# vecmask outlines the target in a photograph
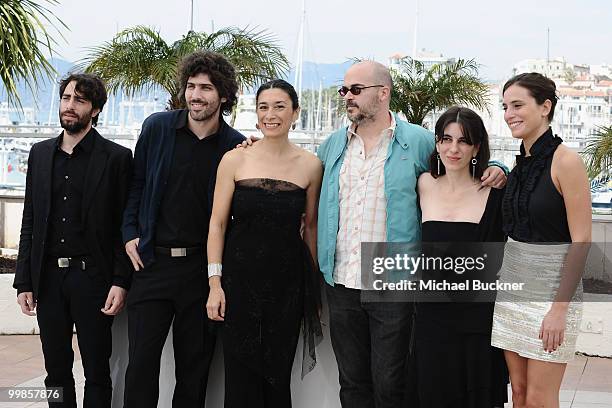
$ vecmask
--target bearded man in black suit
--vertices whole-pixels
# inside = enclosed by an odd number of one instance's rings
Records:
[[[60,82],[60,121],[63,131],[58,137],[34,144],[29,154],[23,217],[14,285],[23,314],[37,316],[47,375],[44,385],[63,389],[63,402],[48,401],[51,407],[77,407],[72,367],[74,356],[72,346],[73,324],[76,330],[85,376],[84,407],[110,407],[112,394],[109,360],[111,353],[111,326],[114,316],[122,309],[130,282],[132,269],[123,249],[120,227],[132,170],[132,154],[130,150],[101,137],[94,127],[107,98],[105,85],[98,77],[88,74],[72,74]]]

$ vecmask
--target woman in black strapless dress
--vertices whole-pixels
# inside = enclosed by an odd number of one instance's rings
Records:
[[[261,86],[256,97],[258,125],[265,137],[247,149],[237,149],[226,154],[219,165],[208,243],[209,280],[210,292],[206,312],[211,320],[224,321],[223,338],[225,370],[225,408],[232,408],[287,408],[291,407],[291,372],[301,327],[304,334],[304,351],[302,357],[302,376],[314,367],[315,359],[314,347],[322,336],[318,318],[319,300],[318,270],[315,266],[316,248],[317,203],[323,167],[317,157],[289,142],[288,133],[291,125],[298,117],[299,110],[296,92],[286,81],[275,80]]]
[[[481,187],[480,177],[489,160],[488,136],[479,116],[468,108],[452,107],[438,119],[435,127],[436,149],[432,154],[431,172],[419,176],[418,187],[422,219],[422,239],[424,253],[429,256],[477,257],[487,253],[486,273],[479,273],[480,278],[494,281],[494,271],[501,263],[502,245],[479,244],[487,242],[503,242],[505,238],[502,230],[501,209],[502,190]],[[490,346],[494,295],[487,301],[472,301],[480,293],[459,292],[443,294],[450,296],[446,302],[433,302],[423,297],[417,302],[414,332],[414,346],[411,357],[410,374],[412,408],[485,408],[502,407],[507,400],[508,375],[502,351]],[[468,272],[460,274],[455,270],[443,273],[435,270],[435,279],[459,282],[475,277]],[[441,253],[433,243],[444,243]],[[431,279],[430,271],[424,271],[422,277]]]

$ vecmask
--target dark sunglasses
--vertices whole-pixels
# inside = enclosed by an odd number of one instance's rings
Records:
[[[362,90],[375,87],[384,87],[384,85],[361,86],[356,85],[352,85],[350,88],[343,86],[340,88],[338,90],[339,95],[343,97],[347,95],[349,91],[354,95],[358,95],[360,94]]]

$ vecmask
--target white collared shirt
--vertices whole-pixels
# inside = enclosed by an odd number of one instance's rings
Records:
[[[340,171],[339,182],[339,227],[336,244],[335,265],[333,277],[335,283],[341,284],[348,288],[362,289],[361,280],[361,242],[384,242],[386,238],[386,204],[384,174],[384,168],[389,146],[396,125],[395,116],[391,115],[391,124],[387,129],[383,130],[379,144],[366,157],[363,139],[350,126],[347,132],[348,139],[345,157]]]

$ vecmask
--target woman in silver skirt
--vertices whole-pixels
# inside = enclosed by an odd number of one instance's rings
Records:
[[[509,235],[499,279],[505,288],[513,285],[517,290],[498,291],[493,318],[492,345],[503,349],[510,374],[514,407],[559,407],[559,391],[567,362],[573,358],[582,310],[580,281],[591,236],[591,213],[589,184],[584,164],[577,154],[561,144],[562,140],[553,134],[550,126],[557,100],[555,83],[541,74],[528,73],[514,76],[503,87],[504,118],[514,137],[522,140],[516,166],[510,174],[502,204],[504,231]]]

